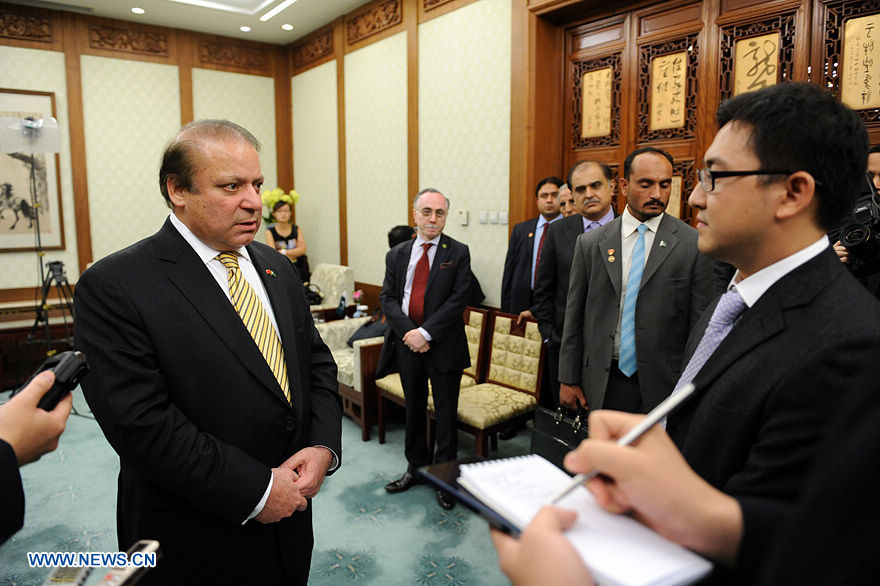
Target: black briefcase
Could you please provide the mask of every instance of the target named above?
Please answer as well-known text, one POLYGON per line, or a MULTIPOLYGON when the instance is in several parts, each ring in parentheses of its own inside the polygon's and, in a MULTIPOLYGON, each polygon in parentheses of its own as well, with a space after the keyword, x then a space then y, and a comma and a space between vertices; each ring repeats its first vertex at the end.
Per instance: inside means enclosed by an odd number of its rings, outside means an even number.
POLYGON ((555 412, 540 406, 535 413, 534 428, 532 432, 530 453, 542 456, 563 470, 563 460, 566 454, 578 446, 580 442, 588 437, 587 418, 587 411, 580 408, 573 418, 568 414, 573 412, 560 407, 555 412))

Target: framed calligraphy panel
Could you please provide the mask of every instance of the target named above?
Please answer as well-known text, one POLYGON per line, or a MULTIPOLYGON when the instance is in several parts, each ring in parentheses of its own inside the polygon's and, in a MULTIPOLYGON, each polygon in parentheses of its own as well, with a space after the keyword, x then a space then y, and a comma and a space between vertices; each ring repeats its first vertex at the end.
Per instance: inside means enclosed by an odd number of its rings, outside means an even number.
POLYGON ((845 24, 843 55, 840 80, 841 101, 848 106, 857 110, 880 108, 880 14, 848 19, 845 24))
POLYGON ((734 96, 768 86, 775 85, 778 81, 780 34, 776 32, 770 34, 738 40, 735 44, 735 53, 734 96))
POLYGON ((681 218, 681 207, 682 193, 683 177, 680 175, 673 175, 672 179, 669 199, 665 212, 677 218, 681 218))
POLYGON ((687 73, 687 51, 672 54, 659 56, 652 59, 651 80, 651 113, 649 127, 650 131, 683 127, 685 120, 685 104, 687 73))
POLYGON ((611 134, 612 92, 612 77, 613 71, 611 67, 587 72, 583 75, 582 84, 582 105, 581 128, 581 138, 591 138, 607 136, 611 134))
POLYGON ((699 61, 699 33, 695 32, 683 37, 639 45, 637 143, 695 138, 697 125, 697 72, 699 61), (677 84, 681 84, 681 108, 675 101, 676 127, 657 128, 666 124, 657 124, 656 114, 660 113, 668 120, 672 104, 672 95, 661 109, 659 101, 655 96, 656 84, 662 81, 653 71, 665 62, 656 63, 657 58, 665 58, 670 63, 669 75, 677 74, 675 87, 671 82, 665 89, 679 91, 677 84), (675 58, 680 58, 679 63, 675 63, 675 58), (680 72, 676 65, 682 66, 680 72), (685 53, 687 58, 680 59, 685 53))

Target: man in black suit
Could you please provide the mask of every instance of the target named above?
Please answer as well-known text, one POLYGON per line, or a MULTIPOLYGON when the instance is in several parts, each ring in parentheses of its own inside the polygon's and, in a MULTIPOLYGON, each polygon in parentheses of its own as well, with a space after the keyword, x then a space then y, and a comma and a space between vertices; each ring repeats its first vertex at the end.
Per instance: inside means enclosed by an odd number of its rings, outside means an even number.
MULTIPOLYGON (((442 233, 449 210, 449 200, 435 188, 421 190, 414 203, 413 215, 418 234, 416 238, 396 246, 386 254, 386 272, 380 296, 381 309, 389 322, 377 371, 377 378, 393 371, 392 363, 396 361, 406 399, 406 422, 405 451, 408 467, 402 477, 386 485, 387 492, 396 493, 409 489, 416 481, 413 473, 417 467, 456 459, 457 450, 457 407, 461 376, 470 361, 462 316, 470 280, 470 259, 468 247, 442 233), (426 438, 428 382, 430 378, 437 421, 436 435, 437 449, 433 455, 426 438)), ((437 491, 438 503, 445 509, 451 509, 455 502, 445 493, 437 491)))
POLYGON ((310 498, 316 495, 326 474, 339 467, 341 450, 341 407, 333 358, 314 327, 302 286, 292 265, 267 246, 253 241, 261 222, 259 143, 246 129, 227 121, 203 120, 186 125, 165 149, 159 176, 161 191, 172 212, 158 233, 95 263, 78 281, 75 294, 77 347, 87 354, 93 371, 83 382, 83 391, 106 437, 121 458, 117 515, 119 549, 126 550, 136 539, 157 539, 164 551, 160 563, 143 579, 152 583, 299 584, 307 583, 313 542, 310 498))
POLYGON ((560 403, 573 409, 580 405, 633 412, 648 412, 670 394, 681 372, 681 356, 691 330, 713 296, 711 262, 697 249, 697 231, 682 221, 664 213, 671 191, 673 160, 667 152, 652 147, 642 147, 631 152, 624 162, 624 177, 619 180, 620 193, 628 200, 623 214, 609 223, 578 238, 571 270, 560 362, 560 403))
POLYGON ((44 454, 52 451, 57 447, 59 437, 63 431, 72 406, 72 397, 70 393, 62 399, 52 412, 48 412, 36 407, 42 397, 51 387, 54 381, 54 373, 48 371, 40 374, 23 389, 0 407, 0 546, 24 525, 25 501, 19 467, 37 460, 44 454))
POLYGON ((520 315, 520 319, 534 317, 533 289, 538 261, 543 250, 542 244, 550 224, 561 219, 558 192, 563 183, 561 179, 552 176, 542 179, 537 185, 535 195, 539 216, 519 223, 514 226, 511 234, 503 272, 501 294, 501 312, 520 315))
MULTIPOLYGON (((586 442, 568 462, 573 470, 597 470, 603 474, 591 486, 601 504, 615 511, 636 510, 638 517, 670 538, 733 568, 735 583, 798 584, 869 583, 876 578, 880 502, 876 490, 878 449, 877 398, 880 392, 876 366, 880 350, 880 305, 839 263, 825 232, 851 207, 864 178, 868 138, 860 117, 818 87, 799 83, 785 83, 735 97, 719 107, 717 132, 688 203, 695 208, 700 250, 738 268, 727 293, 710 305, 689 341, 680 384, 692 381, 698 390, 668 421, 668 434, 682 453, 678 454, 662 430, 653 430, 634 448, 620 448, 608 442, 586 442)), ((638 420, 620 413, 600 413, 590 421, 591 431, 600 440, 615 440, 638 420)), ((530 543, 551 543, 568 522, 550 510, 530 543)), ((519 553, 501 541, 506 556, 519 553)), ((552 570, 564 563, 557 557, 552 570)))
POLYGON ((606 224, 614 219, 615 213, 612 208, 613 188, 613 179, 611 170, 607 164, 595 161, 582 161, 572 167, 568 175, 568 183, 575 198, 579 212, 549 226, 543 252, 537 268, 534 293, 535 317, 538 321, 541 334, 547 345, 547 375, 552 404, 556 403, 559 390, 558 376, 560 351, 569 286, 569 277, 577 238, 582 234, 606 224))

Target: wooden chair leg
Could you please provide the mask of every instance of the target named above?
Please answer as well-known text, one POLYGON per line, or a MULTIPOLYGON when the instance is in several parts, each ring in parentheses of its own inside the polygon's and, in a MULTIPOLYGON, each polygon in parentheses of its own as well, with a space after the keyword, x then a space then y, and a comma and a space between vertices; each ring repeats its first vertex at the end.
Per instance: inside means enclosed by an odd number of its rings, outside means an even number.
POLYGON ((377 412, 378 440, 380 444, 385 444, 385 398, 378 392, 377 403, 377 412))
POLYGON ((371 434, 370 423, 363 410, 362 411, 361 423, 362 431, 362 441, 366 442, 371 439, 371 434))
POLYGON ((488 435, 482 430, 478 430, 475 436, 475 450, 477 455, 484 458, 488 456, 488 435))

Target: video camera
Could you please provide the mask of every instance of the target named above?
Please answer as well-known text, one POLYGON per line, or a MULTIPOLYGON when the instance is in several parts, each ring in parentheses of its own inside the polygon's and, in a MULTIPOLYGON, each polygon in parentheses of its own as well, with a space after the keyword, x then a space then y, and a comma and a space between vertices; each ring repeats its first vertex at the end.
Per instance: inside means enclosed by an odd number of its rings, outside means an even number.
POLYGON ((851 265, 853 272, 868 270, 874 267, 880 268, 880 196, 872 182, 870 175, 866 174, 863 190, 854 204, 851 214, 850 222, 844 225, 839 234, 840 243, 850 252, 851 265))

